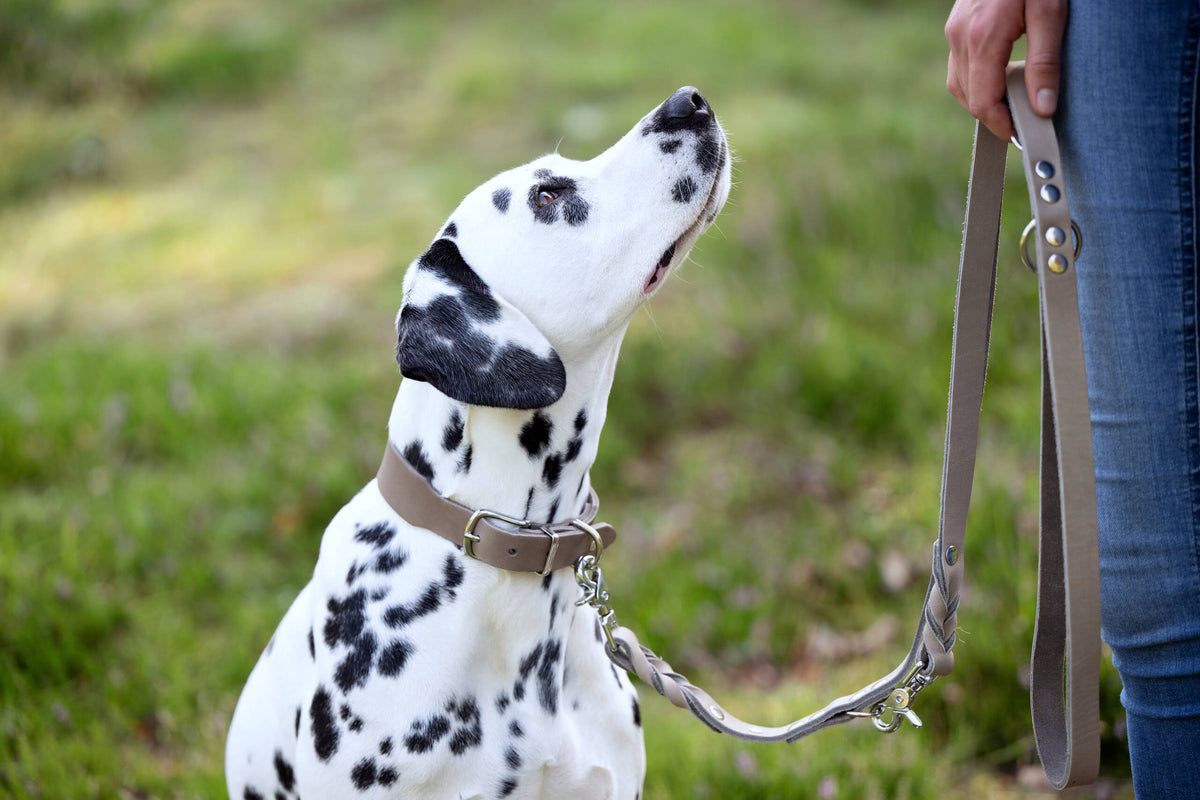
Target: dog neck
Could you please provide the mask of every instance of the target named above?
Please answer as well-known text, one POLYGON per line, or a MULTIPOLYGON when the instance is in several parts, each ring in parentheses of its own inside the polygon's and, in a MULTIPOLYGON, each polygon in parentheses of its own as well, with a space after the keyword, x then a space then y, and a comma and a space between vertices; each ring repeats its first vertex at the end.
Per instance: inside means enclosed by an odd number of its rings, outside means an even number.
POLYGON ((426 382, 403 380, 389 420, 389 439, 398 452, 444 496, 470 508, 486 508, 515 517, 541 522, 569 521, 581 511, 589 488, 588 472, 595 459, 619 349, 620 338, 599 357, 578 365, 567 364, 567 389, 559 400, 544 409, 518 410, 473 406, 448 397, 426 382))

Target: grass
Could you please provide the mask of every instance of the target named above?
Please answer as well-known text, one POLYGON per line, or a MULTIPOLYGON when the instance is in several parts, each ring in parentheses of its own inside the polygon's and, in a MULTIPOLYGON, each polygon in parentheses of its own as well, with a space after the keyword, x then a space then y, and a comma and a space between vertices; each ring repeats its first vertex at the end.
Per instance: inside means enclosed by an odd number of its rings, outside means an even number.
MULTIPOLYGON (((941 3, 543 3, 535 14, 520 4, 168 0, 164 3, 14 0, 0 10, 0 339, 0 796, 20 798, 221 797, 223 733, 245 675, 294 594, 307 578, 327 519, 373 474, 396 381, 391 326, 403 271, 465 192, 491 174, 555 148, 576 159, 594 156, 679 84, 699 85, 724 120, 739 158, 732 202, 685 268, 629 331, 593 480, 623 538, 605 568, 621 620, 742 716, 783 723, 888 671, 908 646, 935 534, 954 275, 972 125, 945 92, 941 3)), ((956 672, 917 699, 926 728, 883 738, 865 726, 843 726, 794 746, 754 747, 713 734, 645 692, 650 798, 1024 797, 1038 795, 1024 676, 1034 605, 1038 353, 1035 285, 1015 256, 1024 194, 1013 171, 972 516, 956 672)), ((1117 678, 1105 667, 1105 781, 1091 796, 1129 796, 1117 678)))

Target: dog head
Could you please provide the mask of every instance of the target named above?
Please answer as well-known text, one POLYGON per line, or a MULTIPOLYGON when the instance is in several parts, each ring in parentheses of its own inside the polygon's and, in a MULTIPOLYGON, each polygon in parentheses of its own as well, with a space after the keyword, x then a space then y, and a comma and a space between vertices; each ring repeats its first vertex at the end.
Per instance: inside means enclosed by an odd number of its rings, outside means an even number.
POLYGON ((575 161, 553 154, 499 175, 468 194, 428 250, 411 265, 405 279, 403 303, 397 321, 397 359, 404 377, 428 382, 448 396, 469 404, 520 409, 544 408, 559 399, 566 387, 568 364, 581 363, 620 338, 637 308, 658 289, 720 212, 730 190, 730 157, 725 135, 701 93, 685 86, 646 116, 616 144, 590 161, 575 161))

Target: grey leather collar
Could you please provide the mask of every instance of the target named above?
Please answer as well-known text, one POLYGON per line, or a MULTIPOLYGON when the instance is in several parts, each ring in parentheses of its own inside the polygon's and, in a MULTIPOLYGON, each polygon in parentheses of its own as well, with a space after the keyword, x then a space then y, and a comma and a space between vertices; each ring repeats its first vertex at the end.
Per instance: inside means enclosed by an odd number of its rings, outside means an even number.
POLYGON ((616 531, 606 523, 593 523, 599 508, 597 495, 591 490, 579 517, 568 522, 540 523, 518 519, 490 510, 473 510, 438 495, 431 485, 406 462, 389 442, 377 476, 378 488, 385 500, 408 523, 435 533, 463 549, 466 554, 500 569, 544 575, 556 569, 574 566, 583 555, 601 550, 615 542, 616 531), (596 545, 598 536, 603 546, 596 545))

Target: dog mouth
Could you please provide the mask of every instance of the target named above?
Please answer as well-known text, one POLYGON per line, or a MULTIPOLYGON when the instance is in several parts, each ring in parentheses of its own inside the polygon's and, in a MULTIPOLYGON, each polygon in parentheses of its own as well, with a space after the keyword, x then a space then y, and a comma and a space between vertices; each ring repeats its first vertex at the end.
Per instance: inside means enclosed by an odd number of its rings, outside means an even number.
POLYGON ((685 253, 700 235, 716 217, 718 191, 721 181, 721 173, 719 169, 714 175, 705 201, 696 218, 687 229, 666 248, 643 286, 643 294, 648 295, 658 288, 672 268, 676 255, 681 252, 685 253))

